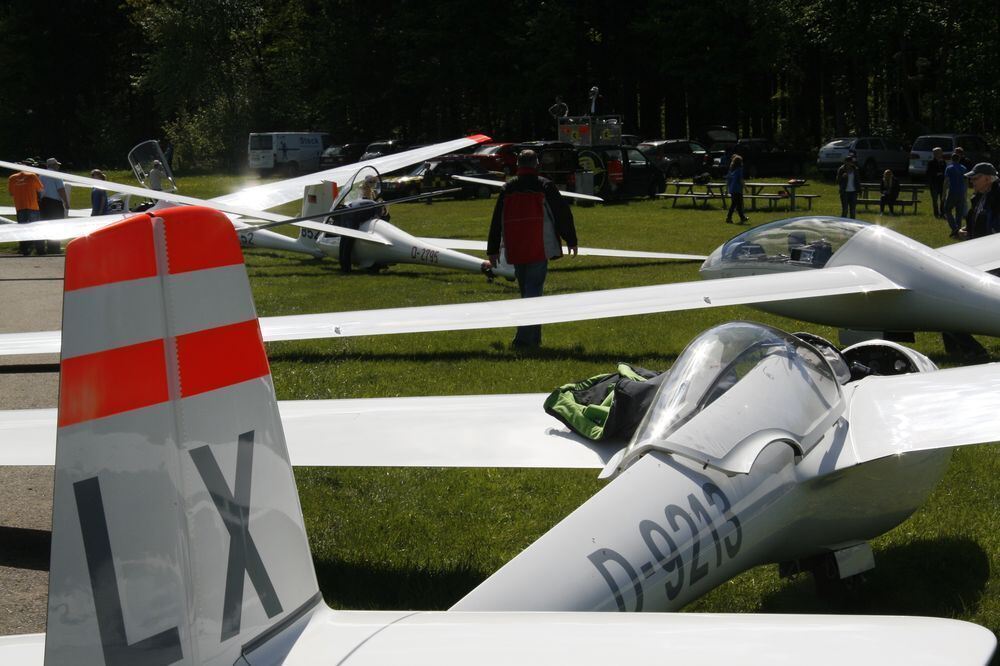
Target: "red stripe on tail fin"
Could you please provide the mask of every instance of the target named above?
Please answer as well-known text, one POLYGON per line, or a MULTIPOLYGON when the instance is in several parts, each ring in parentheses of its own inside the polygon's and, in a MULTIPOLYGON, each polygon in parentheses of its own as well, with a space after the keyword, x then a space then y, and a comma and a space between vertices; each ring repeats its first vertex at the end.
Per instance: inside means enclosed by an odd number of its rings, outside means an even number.
POLYGON ((232 222, 221 212, 204 207, 188 206, 168 209, 156 212, 165 222, 169 274, 174 274, 239 264, 243 264, 243 255, 232 222))
POLYGON ((257 320, 248 321, 182 335, 176 339, 180 379, 181 397, 188 397, 268 375, 269 367, 257 320))
POLYGON ((110 225, 86 236, 75 239, 67 246, 64 290, 69 291, 129 280, 152 277, 156 275, 156 261, 151 220, 147 214, 140 214, 110 225))
POLYGON ((61 380, 59 400, 58 426, 67 426, 165 402, 169 399, 163 339, 151 341, 67 359, 61 361, 61 380))

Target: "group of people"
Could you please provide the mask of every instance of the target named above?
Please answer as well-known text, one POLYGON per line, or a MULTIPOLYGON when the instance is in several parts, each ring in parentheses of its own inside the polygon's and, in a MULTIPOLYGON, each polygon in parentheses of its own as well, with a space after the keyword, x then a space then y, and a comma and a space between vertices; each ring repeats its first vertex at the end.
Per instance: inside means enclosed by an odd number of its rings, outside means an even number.
MULTIPOLYGON (((8 191, 13 200, 16 213, 16 219, 19 224, 27 224, 38 220, 61 219, 67 216, 69 209, 69 198, 63 179, 51 176, 40 176, 28 170, 13 173, 8 179, 8 191)), ((59 252, 58 241, 53 248, 45 240, 20 242, 18 252, 27 257, 33 251, 38 255, 44 255, 51 251, 59 252)), ((50 171, 59 171, 62 165, 55 157, 49 157, 45 163, 45 168, 50 171)), ((39 167, 33 159, 29 158, 20 163, 26 166, 39 167)))
MULTIPOLYGON (((947 220, 952 238, 974 238, 1000 232, 1000 188, 997 170, 993 164, 983 162, 973 165, 966 159, 964 150, 959 146, 954 149, 949 160, 945 160, 943 150, 936 146, 926 172, 934 217, 947 220), (968 197, 968 187, 971 182, 973 192, 971 203, 968 197)), ((841 217, 855 218, 858 195, 861 189, 861 174, 854 155, 848 155, 836 174, 841 203, 841 217)), ((884 171, 880 186, 880 212, 884 214, 886 207, 892 215, 899 199, 900 183, 891 170, 884 171)))
POLYGON ((997 169, 992 163, 984 162, 971 165, 962 147, 955 147, 949 160, 945 159, 943 149, 936 146, 932 152, 932 159, 928 164, 926 174, 934 215, 947 221, 953 238, 963 237, 974 238, 1000 232, 1000 188, 997 169), (968 186, 971 182, 973 192, 971 203, 968 197, 968 186))

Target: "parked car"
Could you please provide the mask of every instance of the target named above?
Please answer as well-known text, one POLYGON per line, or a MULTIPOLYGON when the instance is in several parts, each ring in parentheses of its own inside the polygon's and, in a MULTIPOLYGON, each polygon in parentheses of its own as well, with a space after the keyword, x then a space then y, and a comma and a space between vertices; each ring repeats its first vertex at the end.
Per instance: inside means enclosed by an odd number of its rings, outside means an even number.
POLYGON ((921 177, 925 176, 928 162, 932 159, 933 148, 940 147, 946 160, 950 158, 955 147, 960 147, 964 149, 967 160, 972 164, 994 161, 994 153, 990 146, 981 136, 969 134, 961 134, 943 133, 919 136, 913 143, 909 157, 909 167, 908 171, 911 176, 921 177))
POLYGON ((721 162, 725 156, 732 154, 732 150, 738 141, 738 134, 729 127, 722 125, 709 125, 699 128, 691 137, 706 148, 712 158, 721 162))
POLYGON ((594 181, 594 194, 608 200, 648 196, 652 196, 663 191, 665 184, 665 175, 641 149, 625 145, 618 146, 595 146, 578 148, 578 163, 580 170, 593 173, 594 181))
POLYGON ((577 149, 569 143, 554 141, 532 141, 519 143, 513 146, 514 151, 519 154, 522 150, 529 149, 533 150, 538 154, 540 175, 553 181, 558 186, 564 189, 575 190, 578 162, 577 149))
POLYGON ((861 169, 863 178, 870 181, 879 180, 884 170, 889 169, 898 174, 906 174, 911 151, 897 141, 883 137, 870 136, 866 137, 846 137, 834 139, 820 148, 816 165, 822 175, 833 176, 849 154, 854 154, 858 165, 861 169))
POLYGON ((514 143, 486 143, 478 146, 470 155, 481 160, 483 166, 489 170, 494 170, 501 171, 509 175, 516 172, 517 154, 514 143))
POLYGON ((364 153, 361 155, 360 160, 367 160, 403 151, 410 147, 398 140, 381 140, 368 144, 364 153))
POLYGON ((663 140, 646 141, 639 144, 638 148, 669 178, 689 177, 709 171, 712 164, 712 159, 707 150, 700 143, 686 139, 669 139, 663 140))
POLYGON ((490 171, 483 168, 479 159, 469 155, 446 155, 417 165, 404 175, 385 177, 382 180, 381 190, 384 200, 395 199, 438 190, 461 187, 461 191, 455 194, 456 198, 489 198, 494 190, 490 186, 451 180, 452 175, 464 175, 503 181, 505 175, 499 171, 490 171))
POLYGON ((366 150, 366 144, 362 143, 348 143, 332 145, 325 149, 320 157, 320 168, 324 170, 348 164, 351 164, 359 161, 366 150))

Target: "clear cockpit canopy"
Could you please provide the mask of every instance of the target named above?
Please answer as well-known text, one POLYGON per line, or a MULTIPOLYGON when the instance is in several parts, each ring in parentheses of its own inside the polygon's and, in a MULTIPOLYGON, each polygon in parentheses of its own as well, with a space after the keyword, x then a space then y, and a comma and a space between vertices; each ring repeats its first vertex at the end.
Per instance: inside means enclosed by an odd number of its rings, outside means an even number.
POLYGON ((816 216, 784 219, 755 227, 735 237, 713 252, 704 263, 701 269, 703 273, 720 273, 757 268, 767 270, 822 268, 839 249, 857 233, 871 224, 856 220, 833 217, 816 216))
MULTIPOLYGON (((840 384, 827 359, 812 346, 792 335, 771 327, 751 322, 732 322, 709 329, 693 340, 675 362, 627 447, 610 461, 601 477, 614 476, 651 449, 676 453, 728 472, 748 471, 757 453, 736 451, 742 446, 744 450, 761 438, 760 433, 785 433, 778 438, 786 440, 801 454, 806 453, 841 415, 843 402, 840 384), (734 451, 742 458, 734 460, 734 451)), ((760 441, 761 448, 772 440, 760 441)))
POLYGON ((353 176, 341 185, 339 194, 333 205, 334 210, 342 205, 347 206, 362 200, 376 201, 379 197, 381 192, 381 175, 375 167, 367 165, 357 170, 353 176))
POLYGON ((143 187, 164 191, 175 192, 177 189, 169 163, 162 151, 158 141, 154 140, 148 140, 133 147, 128 154, 127 158, 137 179, 143 187), (160 171, 156 176, 150 176, 154 170, 160 171), (155 180, 159 180, 159 188, 155 187, 155 180))

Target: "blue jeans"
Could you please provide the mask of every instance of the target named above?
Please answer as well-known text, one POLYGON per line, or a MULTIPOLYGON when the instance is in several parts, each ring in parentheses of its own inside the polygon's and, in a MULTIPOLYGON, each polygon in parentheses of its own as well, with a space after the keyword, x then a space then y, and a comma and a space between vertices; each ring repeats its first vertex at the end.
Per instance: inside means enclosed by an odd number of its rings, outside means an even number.
MULTIPOLYGON (((36 254, 45 254, 45 241, 20 241, 18 249, 19 253, 25 256, 29 255, 33 247, 36 251, 36 254)), ((25 224, 34 222, 40 220, 40 210, 21 209, 16 211, 17 224, 25 224)))
POLYGON ((964 193, 952 193, 950 189, 943 208, 944 215, 952 232, 957 232, 963 223, 967 210, 967 202, 964 193))
MULTIPOLYGON (((547 273, 547 259, 539 262, 514 265, 515 276, 519 286, 521 298, 529 298, 541 296, 543 292, 543 288, 547 273)), ((518 326, 513 342, 514 346, 541 346, 541 325, 518 326)))
POLYGON ((855 219, 858 195, 857 191, 850 192, 841 190, 840 195, 842 209, 841 213, 841 217, 843 217, 855 219))

